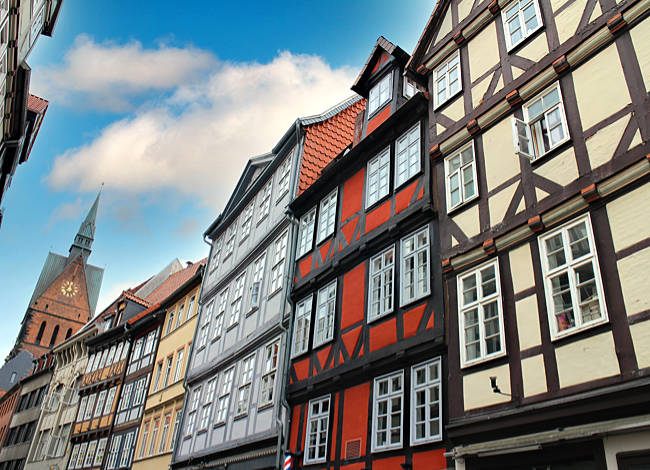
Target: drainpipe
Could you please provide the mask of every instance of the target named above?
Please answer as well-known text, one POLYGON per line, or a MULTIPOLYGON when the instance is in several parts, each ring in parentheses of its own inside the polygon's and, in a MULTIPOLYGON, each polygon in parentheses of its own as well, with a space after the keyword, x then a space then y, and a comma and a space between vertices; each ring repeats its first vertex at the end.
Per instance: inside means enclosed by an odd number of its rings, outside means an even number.
MULTIPOLYGON (((282 302, 283 309, 280 327, 285 337, 284 352, 282 360, 282 370, 283 372, 280 390, 281 407, 285 409, 286 425, 286 429, 279 412, 276 421, 279 429, 278 436, 278 441, 276 449, 276 469, 282 469, 282 451, 287 440, 285 436, 290 428, 291 415, 289 405, 285 396, 291 347, 291 340, 293 336, 293 313, 294 306, 292 301, 290 307, 289 330, 284 325, 284 312, 293 280, 295 264, 295 257, 297 238, 297 227, 298 223, 291 210, 287 207, 285 215, 290 225, 290 250, 288 258, 290 260, 282 302)), ((299 150, 294 167, 291 184, 292 193, 293 195, 297 184, 297 178, 303 151, 303 146, 301 145, 300 122, 298 118, 295 123, 296 131, 296 139, 299 150)))

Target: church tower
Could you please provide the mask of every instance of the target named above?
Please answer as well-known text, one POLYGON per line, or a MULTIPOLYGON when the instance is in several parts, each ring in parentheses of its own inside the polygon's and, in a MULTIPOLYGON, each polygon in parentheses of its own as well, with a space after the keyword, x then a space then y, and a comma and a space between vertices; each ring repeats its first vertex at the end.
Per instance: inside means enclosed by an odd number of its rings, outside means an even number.
POLYGON ((69 250, 69 255, 65 256, 49 252, 33 293, 14 346, 7 359, 13 358, 22 351, 26 351, 37 357, 51 350, 54 346, 72 335, 91 319, 95 310, 103 275, 103 269, 87 263, 94 239, 96 217, 101 191, 100 191, 79 229, 69 250))

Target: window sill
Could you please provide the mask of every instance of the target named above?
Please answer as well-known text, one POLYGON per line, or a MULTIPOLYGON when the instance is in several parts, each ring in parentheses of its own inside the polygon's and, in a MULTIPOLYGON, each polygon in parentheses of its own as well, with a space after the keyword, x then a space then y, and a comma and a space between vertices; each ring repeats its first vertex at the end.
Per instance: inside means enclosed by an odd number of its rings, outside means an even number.
POLYGON ((389 447, 379 449, 373 448, 371 448, 371 453, 375 454, 376 453, 380 453, 392 451, 402 449, 403 445, 401 443, 400 445, 396 445, 389 447))
MULTIPOLYGON (((398 189, 402 188, 406 186, 411 183, 418 178, 423 175, 423 169, 421 165, 420 164, 421 167, 418 171, 399 184, 395 183, 394 190, 395 193, 397 193, 398 189)), ((419 163, 421 164, 422 162, 419 163)))
POLYGON ((435 104, 434 105, 434 111, 439 112, 444 108, 452 103, 463 93, 462 82, 461 83, 461 87, 457 92, 450 96, 444 101, 441 103, 435 103, 436 98, 434 97, 433 99, 435 104))
POLYGON ((259 310, 259 306, 257 306, 250 308, 245 314, 245 318, 247 318, 253 314, 257 311, 259 310))
POLYGON ((268 213, 266 214, 256 222, 256 226, 258 227, 265 221, 268 216, 268 213))
POLYGON ((524 47, 534 40, 537 36, 539 34, 545 29, 540 17, 540 22, 539 26, 526 37, 525 37, 515 45, 509 45, 507 40, 505 40, 506 46, 507 54, 512 54, 517 52, 524 47))
POLYGON ((379 105, 377 109, 373 110, 372 113, 368 113, 367 121, 369 122, 373 119, 385 109, 392 101, 392 91, 391 94, 391 98, 390 98, 385 102, 379 105))
POLYGON ((367 324, 371 324, 376 322, 394 313, 394 309, 391 309, 393 310, 381 314, 372 318, 367 318, 366 322, 367 324))
POLYGON ((542 155, 532 160, 525 157, 530 163, 533 167, 541 165, 547 161, 551 158, 561 153, 569 147, 573 143, 571 138, 567 136, 567 138, 559 143, 548 151, 542 155))
POLYGON ((411 447, 412 446, 416 446, 428 444, 442 441, 442 435, 440 435, 433 437, 410 442, 411 447))
POLYGON ((289 192, 287 188, 286 190, 283 191, 282 194, 278 195, 276 200, 275 203, 277 205, 281 202, 288 193, 289 192))
POLYGON ((267 402, 257 407, 257 412, 263 411, 268 409, 272 408, 274 403, 272 402, 267 402))
POLYGON ((315 342, 312 347, 312 352, 316 352, 316 349, 321 347, 333 341, 333 337, 328 339, 319 344, 315 344, 315 342))
POLYGON ((474 360, 470 362, 465 362, 463 363, 461 358, 461 369, 469 369, 475 366, 478 366, 489 362, 506 356, 507 352, 505 350, 501 352, 487 357, 474 360))
POLYGON ((306 350, 299 353, 293 354, 293 352, 290 358, 292 360, 293 360, 308 353, 309 349, 307 348, 306 350))
POLYGON ((317 460, 313 460, 307 461, 309 460, 303 460, 303 465, 314 465, 326 463, 327 460, 325 459, 321 459, 317 460))
POLYGON ((457 215, 464 210, 472 206, 471 202, 477 202, 479 198, 479 194, 478 191, 475 195, 452 208, 447 208, 447 215, 451 217, 457 215))
POLYGON ((238 244, 240 246, 245 242, 248 240, 249 236, 250 235, 247 235, 245 236, 241 239, 240 240, 238 244))
POLYGON ((244 412, 242 413, 236 414, 233 419, 235 421, 242 419, 248 416, 248 412, 244 412))
MULTIPOLYGON (((562 332, 554 334, 551 339, 552 343, 559 342, 569 339, 584 332, 594 329, 598 327, 609 323, 609 319, 606 316, 601 319, 587 324, 579 327, 575 327, 569 330, 565 330, 562 332)), ((574 338, 577 340, 578 338, 574 338)))
POLYGON ((220 421, 213 424, 213 429, 219 428, 220 427, 224 427, 226 423, 226 421, 220 421))
POLYGON ((268 301, 273 297, 277 295, 278 293, 282 291, 282 286, 280 287, 271 293, 267 296, 267 301, 268 301))
POLYGON ((312 254, 313 248, 313 241, 312 244, 307 251, 301 254, 296 256, 295 262, 298 263, 308 256, 306 255, 312 254))
POLYGON ((221 334, 217 335, 219 336, 214 337, 210 340, 211 344, 213 344, 218 341, 221 337, 221 334))
POLYGON ((371 211, 382 204, 386 201, 390 199, 391 195, 392 195, 390 189, 389 189, 388 193, 380 197, 378 200, 367 206, 364 205, 366 213, 371 211))
POLYGON ((320 249, 325 243, 330 242, 334 239, 334 235, 336 231, 336 227, 335 225, 334 231, 328 234, 324 239, 317 241, 316 248, 316 249, 320 249))
POLYGON ((424 299, 431 295, 431 294, 430 290, 421 295, 421 296, 402 302, 401 295, 400 296, 400 303, 399 307, 402 308, 408 307, 415 303, 424 299))
POLYGON ((237 321, 227 327, 226 329, 226 333, 227 333, 236 328, 239 323, 239 321, 237 321))

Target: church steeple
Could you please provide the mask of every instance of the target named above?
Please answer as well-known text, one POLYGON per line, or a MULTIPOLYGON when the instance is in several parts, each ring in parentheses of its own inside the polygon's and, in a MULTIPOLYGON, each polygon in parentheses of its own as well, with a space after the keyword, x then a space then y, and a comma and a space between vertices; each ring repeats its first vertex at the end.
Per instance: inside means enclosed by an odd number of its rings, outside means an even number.
POLYGON ((91 252, 92 244, 94 240, 95 226, 98 205, 101 194, 101 188, 98 194, 85 219, 81 224, 79 229, 70 248, 70 259, 75 258, 80 252, 84 258, 84 261, 86 261, 91 252))

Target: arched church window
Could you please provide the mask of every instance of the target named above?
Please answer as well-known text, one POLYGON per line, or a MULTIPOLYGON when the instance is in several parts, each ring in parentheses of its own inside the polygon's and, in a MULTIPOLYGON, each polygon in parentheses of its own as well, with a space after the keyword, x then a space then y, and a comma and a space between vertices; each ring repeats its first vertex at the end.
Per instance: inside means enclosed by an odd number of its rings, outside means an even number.
POLYGON ((52 333, 52 334, 49 346, 51 347, 54 346, 58 335, 59 327, 60 326, 56 325, 52 333))
POLYGON ((36 343, 39 344, 40 344, 42 338, 46 327, 46 321, 43 321, 40 326, 39 331, 36 338, 36 343))
POLYGON ((70 328, 68 328, 65 338, 66 339, 67 339, 71 336, 72 332, 72 329, 70 328))

